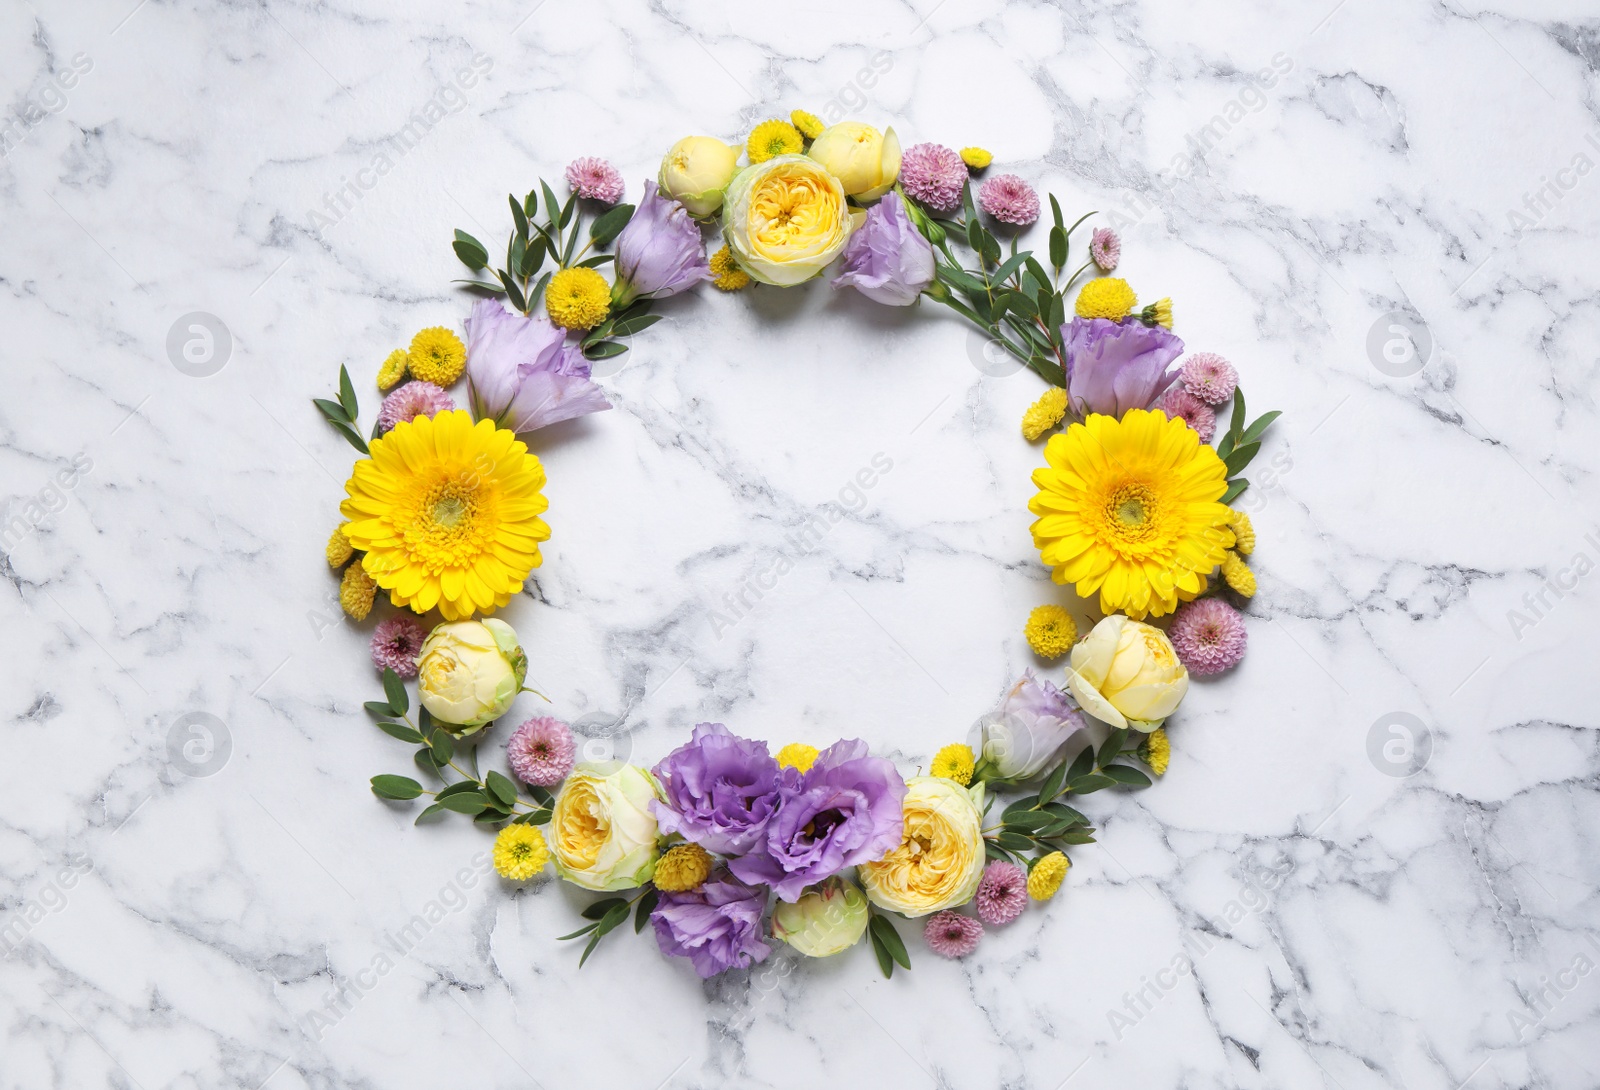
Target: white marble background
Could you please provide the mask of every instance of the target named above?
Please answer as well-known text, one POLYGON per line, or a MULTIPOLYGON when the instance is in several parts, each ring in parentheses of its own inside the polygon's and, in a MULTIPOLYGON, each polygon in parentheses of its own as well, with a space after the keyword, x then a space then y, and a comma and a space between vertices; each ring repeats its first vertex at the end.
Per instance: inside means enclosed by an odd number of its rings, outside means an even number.
MULTIPOLYGON (((0 496, 6 525, 0 814, 0 1085, 6 1088, 769 1087, 866 1084, 899 1087, 1591 1087, 1600 1082, 1594 643, 1600 499, 1595 346, 1600 335, 1600 19, 1580 0, 1046 3, 947 0, 878 5, 369 0, 201 5, 189 0, 6 1, 3 7, 0 496), (503 240, 506 198, 584 153, 612 157, 636 193, 668 142, 692 131, 732 137, 797 105, 895 125, 908 142, 979 143, 1078 210, 1122 210, 1127 274, 1144 297, 1174 296, 1180 335, 1237 362, 1254 410, 1284 409, 1253 475, 1259 585, 1243 667, 1194 690, 1173 725, 1173 770, 1154 791, 1091 797, 1103 842, 1080 850, 1065 893, 955 964, 932 957, 908 928, 916 969, 884 983, 867 951, 703 984, 642 937, 614 936, 580 974, 565 932, 583 899, 554 884, 516 891, 480 869, 487 836, 463 822, 418 829, 367 792, 371 773, 408 770, 410 757, 359 710, 375 693, 362 626, 340 623, 321 553, 353 454, 309 406, 347 362, 371 412, 376 365, 422 325, 460 323, 450 229, 503 240), (194 311, 215 317, 232 344, 214 375, 186 375, 167 350, 169 330, 194 311), (310 213, 383 154, 394 166, 320 232, 310 213), (1398 777, 1380 749, 1391 722, 1408 724, 1424 769, 1398 777), (1426 357, 1385 363, 1391 311, 1425 333, 1426 357), (406 921, 431 909, 438 922, 384 973, 371 968, 406 921), (169 747, 197 712, 214 726, 211 760, 169 747), (432 101, 451 108, 402 154, 393 140, 432 101), (330 1027, 307 1018, 342 987, 352 1002, 330 1027), (1178 169, 1189 137, 1211 127, 1212 148, 1178 169), (489 74, 463 91, 454 74, 481 54, 489 74)), ((531 592, 509 610, 558 715, 623 718, 635 756, 654 761, 705 717, 778 742, 861 734, 911 767, 964 730, 1030 658, 1019 629, 1029 607, 1059 597, 1028 543, 1028 473, 1040 456, 1016 432, 1036 379, 981 372, 982 346, 942 312, 893 313, 813 288, 681 299, 604 383, 617 410, 540 436, 555 532, 531 592), (831 534, 720 636, 710 618, 880 451, 894 464, 831 534)))

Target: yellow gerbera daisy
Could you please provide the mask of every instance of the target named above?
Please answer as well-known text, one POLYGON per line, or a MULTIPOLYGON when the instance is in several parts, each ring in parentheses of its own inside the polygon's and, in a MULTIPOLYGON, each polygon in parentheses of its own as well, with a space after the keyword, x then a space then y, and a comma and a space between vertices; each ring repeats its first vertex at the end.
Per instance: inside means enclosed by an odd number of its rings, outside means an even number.
POLYGON ((780 155, 801 153, 805 145, 800 132, 795 126, 781 120, 774 119, 761 123, 751 133, 747 142, 748 159, 752 165, 760 163, 780 155))
POLYGON ((1025 626, 1025 637, 1031 649, 1042 657, 1050 659, 1058 658, 1070 651, 1077 638, 1077 625, 1069 612, 1060 606, 1047 604, 1037 607, 1031 611, 1025 626))
POLYGON ((1057 893, 1071 865, 1069 859, 1061 851, 1054 851, 1037 860, 1032 867, 1027 878, 1027 890, 1032 900, 1047 901, 1057 893))
POLYGON ((493 846, 492 859, 495 870, 500 876, 517 881, 524 881, 539 874, 549 861, 550 853, 542 834, 537 828, 526 824, 511 824, 503 828, 497 836, 493 846))
POLYGON ((819 755, 819 751, 816 747, 803 743, 789 743, 781 748, 776 755, 776 761, 781 766, 794 768, 803 773, 809 770, 819 755))
POLYGON ((1026 440, 1030 442, 1035 441, 1061 421, 1065 415, 1068 405, 1067 393, 1063 388, 1053 386, 1047 390, 1026 410, 1022 423, 1022 432, 1026 440))
POLYGON ((407 375, 409 364, 409 355, 405 349, 395 349, 384 361, 377 376, 376 382, 379 389, 386 391, 393 387, 407 375))
POLYGON ((1122 611, 1135 620, 1168 614, 1200 593, 1207 577, 1223 560, 1234 541, 1231 510, 1218 501, 1227 488, 1225 464, 1181 419, 1168 419, 1163 413, 1135 409, 1120 419, 1098 413, 1050 438, 1045 447, 1047 466, 1034 471, 1032 480, 1040 489, 1028 506, 1038 518, 1032 526, 1034 542, 1057 583, 1070 584, 1085 598, 1098 594, 1100 610, 1107 615, 1122 611))
POLYGON ((422 613, 437 606, 446 620, 460 620, 505 606, 521 588, 530 570, 542 563, 538 543, 548 539, 550 527, 539 517, 549 505, 541 491, 546 479, 541 463, 513 433, 486 420, 474 424, 467 410, 452 410, 403 422, 370 444, 370 457, 356 462, 340 512, 349 522, 343 530, 353 546, 366 552, 361 564, 395 604, 422 613))
POLYGON ((1136 295, 1124 278, 1103 277, 1089 280, 1080 291, 1075 304, 1075 312, 1081 318, 1102 318, 1118 320, 1127 316, 1137 304, 1136 295))
POLYGON ((709 260, 713 286, 725 292, 740 291, 751 283, 751 278, 736 262, 729 247, 724 244, 709 260))
POLYGON ((969 746, 959 743, 942 747, 933 759, 930 770, 930 775, 952 780, 964 786, 970 785, 975 769, 975 754, 969 746))
POLYGON ((604 320, 610 308, 611 290, 604 277, 592 267, 575 267, 561 270, 552 277, 545 291, 545 302, 548 315, 555 325, 572 330, 588 330, 604 320))
POLYGON ((959 153, 962 160, 968 167, 977 170, 981 170, 989 166, 993 160, 993 154, 984 148, 974 146, 962 148, 959 153))
POLYGON ((432 327, 417 332, 411 343, 407 361, 410 374, 416 379, 445 387, 455 382, 462 374, 466 361, 466 348, 457 335, 445 327, 432 327))
POLYGON ((819 117, 806 111, 797 109, 791 112, 790 120, 794 127, 807 139, 814 139, 821 135, 825 126, 819 117))

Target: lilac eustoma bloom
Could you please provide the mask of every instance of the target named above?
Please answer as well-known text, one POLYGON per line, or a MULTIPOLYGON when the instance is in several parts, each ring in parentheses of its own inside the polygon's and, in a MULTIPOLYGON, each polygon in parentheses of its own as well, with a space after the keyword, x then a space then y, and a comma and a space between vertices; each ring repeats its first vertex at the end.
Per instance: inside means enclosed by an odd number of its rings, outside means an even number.
POLYGON ((1096 412, 1118 418, 1131 409, 1147 409, 1180 375, 1167 367, 1184 352, 1183 340, 1165 329, 1135 320, 1121 322, 1100 318, 1074 318, 1062 331, 1069 371, 1067 387, 1071 407, 1080 418, 1096 412))
POLYGON ((906 785, 890 760, 872 756, 866 743, 858 739, 840 741, 822 752, 804 775, 787 768, 780 782, 778 812, 768 822, 759 843, 749 853, 729 861, 730 870, 744 881, 770 885, 781 900, 795 902, 806 888, 849 866, 880 859, 902 843, 906 785))
POLYGON ((701 723, 695 727, 690 741, 671 752, 653 769, 663 788, 663 801, 653 801, 651 805, 662 834, 678 834, 708 850, 723 855, 739 855, 752 849, 761 839, 768 821, 778 807, 781 770, 764 743, 735 736, 723 724, 701 723))
POLYGON ((466 322, 469 398, 477 420, 488 419, 517 433, 526 433, 563 420, 611 408, 600 388, 590 379, 590 367, 577 346, 566 342, 564 332, 542 316, 531 318, 507 312, 496 299, 478 300, 466 322))
POLYGON ((709 978, 731 968, 742 968, 765 959, 773 949, 763 938, 767 891, 744 884, 720 871, 696 890, 684 892, 662 892, 650 918, 663 954, 689 958, 700 978, 709 978))
POLYGON ((916 228, 905 208, 903 200, 898 193, 890 192, 868 211, 864 222, 851 236, 843 252, 840 271, 832 282, 835 289, 849 285, 875 301, 885 305, 904 306, 912 304, 934 279, 935 261, 932 246, 916 228))
POLYGON ((617 284, 613 310, 619 310, 638 298, 663 298, 680 293, 712 277, 700 228, 679 202, 661 195, 655 181, 646 181, 644 197, 615 241, 617 284))

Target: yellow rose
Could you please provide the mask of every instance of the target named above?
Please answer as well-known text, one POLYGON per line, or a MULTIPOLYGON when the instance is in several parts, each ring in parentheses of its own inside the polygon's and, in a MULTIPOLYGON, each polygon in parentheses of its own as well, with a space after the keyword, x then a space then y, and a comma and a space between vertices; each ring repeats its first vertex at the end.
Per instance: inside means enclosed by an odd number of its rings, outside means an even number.
POLYGON ((680 140, 672 146, 664 157, 658 175, 658 183, 663 191, 678 201, 696 218, 707 218, 722 206, 724 191, 736 172, 739 149, 715 138, 704 136, 690 136, 680 140))
POLYGON ((1072 651, 1068 688, 1083 710, 1114 727, 1128 727, 1150 733, 1175 710, 1187 691, 1188 675, 1164 632, 1150 625, 1115 614, 1100 621, 1072 651))
POLYGON ((513 628, 496 618, 482 621, 462 621, 437 625, 424 642, 417 666, 420 702, 436 720, 457 736, 470 735, 508 711, 522 687, 528 665, 513 628))
POLYGON ((775 157, 741 171, 727 188, 723 210, 724 237, 738 264, 757 281, 778 286, 792 286, 814 277, 836 258, 847 242, 853 226, 840 181, 814 161, 800 154, 775 157))
POLYGON ((844 122, 828 127, 816 138, 807 154, 840 180, 846 194, 862 201, 870 201, 885 194, 896 182, 901 166, 902 148, 892 127, 881 133, 872 126, 857 122, 844 122))
POLYGON ((869 899, 881 907, 915 918, 967 903, 975 895, 986 861, 982 835, 983 785, 977 785, 970 790, 947 778, 927 776, 908 779, 904 805, 904 843, 879 861, 858 866, 858 876, 869 899))
POLYGON ((580 764, 572 771, 555 800, 547 838, 557 870, 564 879, 594 892, 636 888, 652 878, 659 857, 658 828, 650 804, 661 796, 659 786, 650 771, 626 764, 606 773, 600 765, 580 764))

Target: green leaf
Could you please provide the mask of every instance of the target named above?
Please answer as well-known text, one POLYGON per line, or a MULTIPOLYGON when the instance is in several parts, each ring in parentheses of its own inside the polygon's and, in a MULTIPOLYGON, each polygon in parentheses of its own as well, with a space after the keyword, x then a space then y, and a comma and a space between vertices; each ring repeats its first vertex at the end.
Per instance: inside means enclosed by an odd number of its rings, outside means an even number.
POLYGON ((610 335, 617 336, 631 336, 648 328, 661 320, 661 315, 643 315, 635 317, 619 320, 613 323, 610 335))
POLYGON ((998 267, 991 276, 991 283, 998 285, 1009 280, 1031 257, 1031 253, 1023 252, 1014 255, 1009 258, 998 267))
POLYGON ((1069 782, 1089 773, 1093 769, 1095 753, 1092 745, 1085 745, 1071 764, 1065 777, 1069 782))
POLYGON ((567 200, 561 209, 558 226, 563 229, 567 227, 572 219, 572 215, 577 203, 577 192, 570 193, 567 200))
POLYGON ((1071 791, 1078 794, 1085 794, 1094 792, 1110 786, 1114 786, 1118 781, 1106 775, 1097 773, 1092 773, 1072 779, 1070 786, 1071 791))
POLYGON ((390 735, 402 741, 415 744, 422 741, 422 735, 413 729, 401 723, 386 721, 379 721, 377 726, 390 735))
POLYGON ((383 718, 390 717, 401 713, 397 712, 387 703, 370 701, 364 703, 363 707, 370 714, 376 717, 383 718))
POLYGON ((987 859, 996 860, 1008 860, 1013 857, 990 838, 984 838, 985 851, 987 859))
POLYGON ((531 310, 537 303, 553 274, 551 271, 546 271, 536 283, 533 289, 526 297, 526 309, 531 310))
POLYGON ((634 204, 619 204, 596 218, 590 226, 590 237, 596 245, 604 246, 613 241, 626 225, 634 211, 634 204))
POLYGON ((364 439, 348 425, 340 423, 333 423, 336 430, 357 450, 364 455, 371 453, 364 439))
POLYGON ((414 826, 422 824, 424 820, 445 812, 445 808, 436 802, 429 805, 422 810, 414 821, 414 826))
POLYGON ((525 312, 529 309, 527 301, 515 279, 506 270, 496 270, 496 274, 505 288, 509 300, 517 310, 525 312))
POLYGON ((1232 451, 1234 447, 1234 436, 1230 433, 1225 433, 1220 441, 1216 444, 1215 449, 1218 456, 1225 460, 1232 451))
POLYGON ((1048 812, 1069 820, 1084 824, 1089 824, 1083 814, 1071 807, 1059 802, 1054 802, 1047 805, 1044 809, 1048 812))
POLYGON ((538 195, 536 190, 530 190, 524 199, 523 205, 525 213, 530 220, 537 216, 538 202, 538 195))
POLYGON ((1128 728, 1116 728, 1109 732, 1107 739, 1102 745, 1096 757, 1096 763, 1102 767, 1108 764, 1122 751, 1129 734, 1128 728))
POLYGON ((1235 447, 1240 443, 1246 422, 1245 417, 1246 410, 1242 386, 1236 386, 1231 411, 1229 423, 1229 434, 1233 437, 1235 447))
POLYGON ((1044 800, 1049 800, 1060 794, 1067 776, 1068 766, 1066 762, 1062 761, 1047 774, 1039 792, 1039 799, 1044 800))
POLYGON ((529 233, 529 221, 524 209, 514 196, 507 196, 510 205, 517 237, 526 243, 529 233))
POLYGON ((969 224, 978 220, 977 211, 972 194, 970 180, 963 182, 962 197, 962 205, 965 217, 969 224))
POLYGON ((956 266, 950 265, 938 265, 937 269, 941 279, 955 287, 966 292, 987 295, 988 287, 983 280, 956 266))
POLYGON ((429 739, 435 763, 441 767, 449 764, 453 757, 454 751, 450 736, 444 730, 436 730, 429 739))
POLYGON ((1250 482, 1246 479, 1242 478, 1238 478, 1229 482, 1229 487, 1219 501, 1224 504, 1228 504, 1239 495, 1248 487, 1250 482))
POLYGON ((393 669, 386 667, 382 675, 382 682, 392 715, 403 716, 409 709, 409 701, 407 692, 403 681, 393 669))
POLYGON ((618 897, 611 897, 594 902, 583 909, 580 914, 587 920, 600 921, 614 908, 619 905, 627 905, 626 899, 618 897))
POLYGON ((371 778, 371 788, 374 794, 382 798, 397 800, 407 800, 417 798, 422 792, 421 784, 408 777, 393 775, 378 775, 371 778))
POLYGON ((521 820, 526 824, 535 825, 542 825, 546 824, 551 820, 552 814, 552 810, 548 808, 541 808, 524 814, 521 820))
POLYGON ((628 350, 628 346, 616 341, 603 341, 583 349, 583 354, 587 359, 596 360, 614 357, 622 354, 628 350))
POLYGON ((434 776, 439 776, 438 766, 434 763, 431 748, 424 746, 414 752, 414 761, 422 771, 434 776))
POLYGON ((1032 795, 1017 800, 1006 807, 1002 813, 1002 820, 1008 820, 1015 814, 1032 809, 1038 804, 1040 796, 1032 795))
POLYGON ((454 233, 455 237, 452 247, 459 259, 467 266, 475 271, 483 269, 488 263, 487 251, 483 244, 466 232, 456 229, 454 233))
POLYGON ((906 948, 897 930, 886 916, 876 913, 871 913, 869 927, 892 959, 903 968, 909 970, 911 966, 906 948))
POLYGON ((1059 226, 1051 227, 1049 235, 1049 249, 1051 264, 1057 270, 1061 269, 1067 262, 1069 249, 1067 237, 1064 229, 1059 226))
POLYGON ((597 927, 586 946, 580 958, 579 966, 580 970, 586 962, 587 959, 597 946, 602 936, 597 927))
POLYGON ((1030 810, 1008 816, 1004 821, 1004 828, 1026 834, 1035 832, 1059 821, 1059 817, 1040 810, 1030 810))
POLYGON ((1274 410, 1264 414, 1249 426, 1244 432, 1241 439, 1241 443, 1248 443, 1259 439, 1264 433, 1267 427, 1282 414, 1281 411, 1274 410))
POLYGON ((869 936, 875 956, 883 976, 887 979, 892 979, 894 964, 892 957, 875 930, 869 926, 869 936))
POLYGON ((1092 829, 1081 829, 1077 830, 1069 830, 1056 839, 1068 844, 1087 844, 1096 842, 1092 829))
POLYGON ((575 267, 592 268, 598 268, 616 260, 614 254, 600 254, 585 259, 576 263, 575 267))
POLYGON ((1052 214, 1054 227, 1058 229, 1062 229, 1064 220, 1059 204, 1055 196, 1050 193, 1049 198, 1052 214))
POLYGON ((345 412, 343 406, 334 401, 320 398, 312 398, 313 402, 328 420, 336 424, 348 424, 353 422, 345 412))
POLYGON ((540 185, 545 201, 545 218, 552 227, 556 226, 560 213, 560 205, 556 198, 554 193, 547 183, 541 178, 540 185))
POLYGON ((479 786, 472 780, 462 780, 451 784, 440 790, 436 795, 436 799, 442 799, 454 795, 477 790, 479 786))
POLYGON ((524 279, 530 278, 539 271, 543 264, 548 251, 546 243, 542 237, 535 237, 527 245, 520 266, 515 270, 524 279))
POLYGON ((589 934, 598 927, 598 923, 592 923, 582 928, 564 936, 558 936, 556 941, 566 941, 580 937, 589 934))
POLYGON ((1025 852, 1031 849, 1033 845, 1030 837, 1003 829, 995 837, 996 842, 1003 848, 1009 851, 1018 853, 1025 852))
POLYGON ((1049 316, 1046 321, 1046 325, 1052 332, 1052 337, 1059 336, 1059 330, 1065 323, 1065 306, 1060 294, 1052 294, 1048 310, 1049 316))
POLYGON ((641 933, 650 920, 650 916, 659 900, 659 892, 653 885, 640 897, 635 910, 634 928, 636 933, 641 933))
POLYGON ((358 419, 358 404, 352 383, 346 367, 341 364, 339 380, 339 400, 346 413, 348 419, 352 424, 358 419))
POLYGON ((439 797, 436 801, 446 809, 458 813, 470 815, 475 815, 482 812, 487 806, 487 801, 481 792, 473 790, 439 797))
POLYGON ((1229 478, 1233 476, 1244 469, 1254 457, 1260 448, 1260 441, 1246 443, 1229 453, 1224 460, 1229 478))
POLYGON ((1120 765, 1104 765, 1101 773, 1120 784, 1138 787, 1149 787, 1153 782, 1144 772, 1130 766, 1120 765))
POLYGON ((514 808, 517 798, 517 790, 514 784, 506 777, 497 771, 490 769, 485 779, 485 785, 490 793, 508 810, 514 808))

